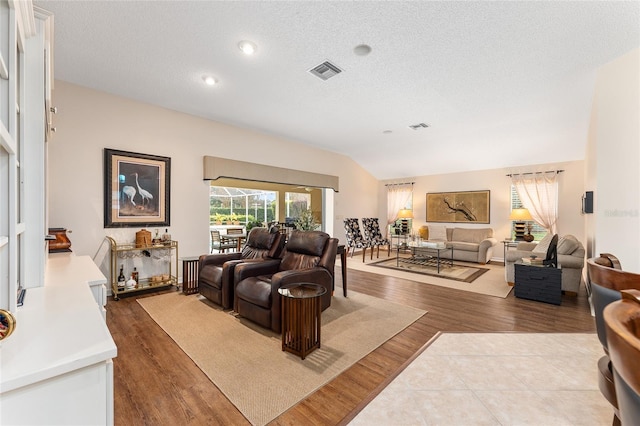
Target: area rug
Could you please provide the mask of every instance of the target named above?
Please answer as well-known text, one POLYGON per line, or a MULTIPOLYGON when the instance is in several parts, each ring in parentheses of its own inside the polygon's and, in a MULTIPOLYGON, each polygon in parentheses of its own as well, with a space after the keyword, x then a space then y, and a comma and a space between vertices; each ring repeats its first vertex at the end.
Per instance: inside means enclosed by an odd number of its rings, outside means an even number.
POLYGON ((454 263, 452 266, 441 264, 439 273, 436 266, 413 263, 402 261, 398 262, 395 258, 390 258, 370 263, 370 265, 379 267, 392 269, 437 277, 442 278, 470 283, 483 274, 489 271, 490 269, 478 267, 458 264, 454 263))
MULTIPOLYGON (((442 277, 422 274, 407 270, 400 270, 375 266, 371 264, 381 260, 391 260, 395 265, 395 257, 393 254, 389 257, 381 252, 379 260, 374 257, 373 261, 367 256, 366 261, 362 263, 362 256, 356 253, 353 257, 348 257, 347 264, 347 270, 351 269, 404 279, 416 282, 444 287, 481 294, 497 297, 506 298, 513 288, 506 283, 505 276, 505 272, 503 264, 491 264, 481 265, 473 263, 463 262, 455 262, 471 267, 479 267, 487 270, 470 283, 448 279, 442 277)), ((340 266, 339 258, 335 263, 340 266)))
POLYGON ((336 295, 330 307, 322 313, 321 348, 314 351, 303 360, 296 356, 282 351, 280 336, 217 307, 199 295, 186 296, 176 292, 140 299, 138 303, 198 366, 253 425, 264 425, 316 390, 425 314, 425 311, 350 291, 348 298, 336 295))

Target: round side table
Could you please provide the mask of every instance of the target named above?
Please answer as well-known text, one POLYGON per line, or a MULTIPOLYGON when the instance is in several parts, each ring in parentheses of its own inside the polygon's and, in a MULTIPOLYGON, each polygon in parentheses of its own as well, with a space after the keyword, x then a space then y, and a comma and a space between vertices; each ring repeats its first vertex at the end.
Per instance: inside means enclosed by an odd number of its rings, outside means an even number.
POLYGON ((327 292, 326 288, 314 283, 297 283, 282 286, 278 291, 282 298, 281 308, 282 312, 282 350, 300 356, 302 360, 315 349, 320 348, 321 336, 321 296, 327 292))

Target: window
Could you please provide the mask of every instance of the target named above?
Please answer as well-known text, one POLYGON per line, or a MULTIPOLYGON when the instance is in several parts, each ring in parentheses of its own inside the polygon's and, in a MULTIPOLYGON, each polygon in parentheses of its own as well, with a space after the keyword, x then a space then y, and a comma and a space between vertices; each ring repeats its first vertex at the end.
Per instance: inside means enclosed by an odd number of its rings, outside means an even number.
POLYGON ((210 225, 228 225, 239 224, 246 225, 255 222, 266 223, 276 220, 277 214, 277 193, 274 191, 230 187, 210 186, 210 225))
POLYGON ((301 213, 311 208, 311 194, 307 193, 285 192, 285 222, 290 222, 301 216, 301 213))
MULTIPOLYGON (((531 233, 534 237, 534 241, 539 241, 546 235, 548 231, 543 227, 537 223, 533 221, 528 221, 526 225, 531 225, 531 231, 526 230, 531 233)), ((511 209, 523 208, 523 206, 517 191, 514 185, 511 185, 511 209)), ((511 233, 512 240, 515 236, 513 225, 513 221, 512 220, 511 233)))

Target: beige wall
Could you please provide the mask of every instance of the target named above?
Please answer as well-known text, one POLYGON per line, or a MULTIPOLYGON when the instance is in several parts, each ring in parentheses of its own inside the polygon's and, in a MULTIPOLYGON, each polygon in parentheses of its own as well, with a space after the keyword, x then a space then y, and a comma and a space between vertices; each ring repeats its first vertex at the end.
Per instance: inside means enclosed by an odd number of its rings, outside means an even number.
POLYGON ((635 49, 601 68, 598 73, 592 110, 586 161, 587 184, 589 189, 594 191, 595 212, 589 219, 590 225, 587 230, 590 247, 590 256, 596 256, 602 252, 613 253, 619 258, 624 269, 640 273, 640 49, 635 49))
MULTIPOLYGON (((55 81, 54 104, 59 109, 55 118, 56 134, 48 145, 49 159, 48 181, 49 187, 49 226, 71 229, 72 250, 77 254, 94 256, 101 248, 98 258, 104 256, 102 244, 106 235, 114 236, 117 241, 134 241, 137 228, 117 229, 103 229, 103 149, 108 148, 171 157, 171 221, 170 232, 173 238, 179 241, 180 256, 193 256, 208 252, 209 245, 209 182, 202 180, 203 155, 208 155, 339 176, 341 193, 335 194, 335 217, 374 215, 378 207, 376 179, 348 157, 312 148, 287 140, 215 122, 88 89, 61 81, 55 81)), ((344 233, 341 220, 337 220, 328 232, 344 241, 344 233)))
MULTIPOLYGON (((478 228, 489 227, 493 228, 495 238, 502 240, 510 235, 511 223, 508 218, 510 211, 510 193, 511 179, 505 175, 512 173, 518 173, 564 169, 558 176, 559 187, 558 226, 558 235, 572 234, 584 243, 585 239, 584 226, 584 218, 581 212, 581 197, 584 187, 584 161, 579 161, 527 166, 516 170, 507 168, 468 172, 426 176, 402 179, 402 182, 415 181, 413 202, 414 210, 413 228, 416 230, 426 223, 426 194, 433 192, 469 191, 482 190, 490 190, 490 224, 445 224, 449 227, 457 226, 461 227, 478 228)), ((378 197, 382 200, 386 200, 386 183, 393 183, 394 181, 380 181, 378 197)), ((386 216, 386 206, 382 201, 378 213, 382 219, 386 216)), ((494 258, 503 258, 501 244, 494 253, 494 258)))

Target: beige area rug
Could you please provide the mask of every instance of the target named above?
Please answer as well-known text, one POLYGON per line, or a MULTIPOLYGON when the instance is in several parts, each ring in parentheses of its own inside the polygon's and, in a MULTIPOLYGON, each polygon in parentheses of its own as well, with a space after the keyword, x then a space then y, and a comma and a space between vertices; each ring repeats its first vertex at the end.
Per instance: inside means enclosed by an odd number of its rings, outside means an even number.
POLYGON ((179 293, 170 293, 137 300, 140 304, 158 324, 198 366, 253 425, 264 425, 333 378, 424 315, 426 311, 397 304, 351 291, 346 299, 337 290, 331 306, 322 313, 322 346, 303 359, 282 351, 280 336, 219 308, 199 295, 186 296, 179 293))
MULTIPOLYGON (((395 252, 388 258, 386 253, 381 251, 379 259, 375 257, 371 260, 368 254, 364 264, 362 261, 362 253, 355 253, 352 257, 348 257, 347 264, 347 268, 383 275, 396 277, 422 283, 434 285, 498 297, 506 298, 513 287, 509 286, 505 279, 504 265, 494 265, 490 264, 482 265, 456 261, 456 263, 473 267, 481 267, 488 270, 470 283, 421 274, 408 271, 377 267, 377 266, 370 264, 385 259, 392 259, 395 266, 395 252)), ((335 262, 340 265, 339 259, 335 262)))
POLYGON ((475 266, 456 264, 449 265, 448 261, 441 262, 439 273, 437 266, 411 262, 402 261, 398 262, 396 258, 390 258, 369 263, 369 265, 385 268, 442 278, 470 283, 488 271, 488 269, 475 266))

